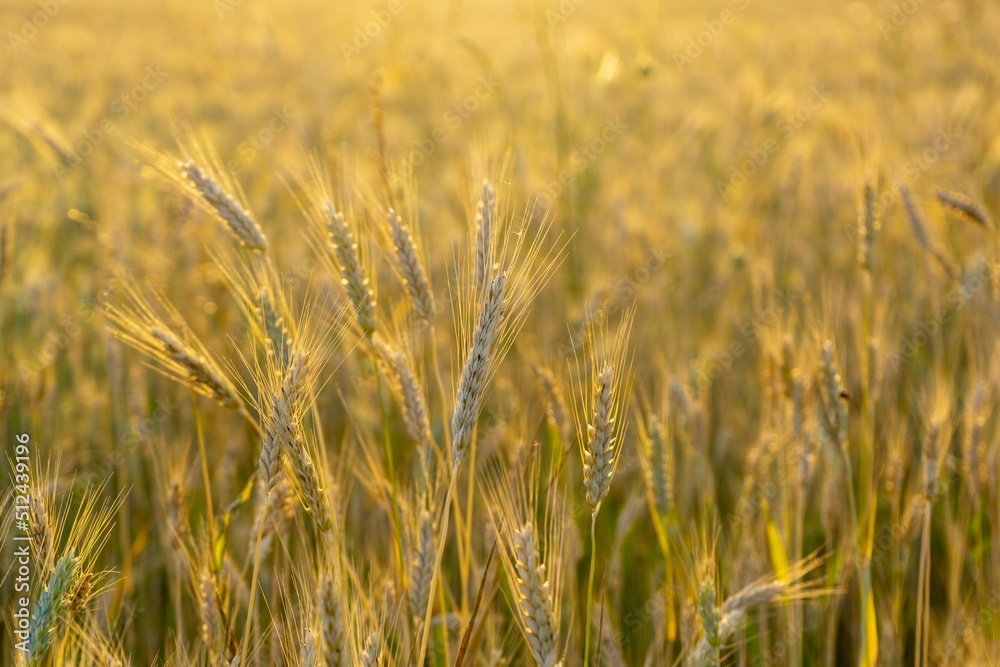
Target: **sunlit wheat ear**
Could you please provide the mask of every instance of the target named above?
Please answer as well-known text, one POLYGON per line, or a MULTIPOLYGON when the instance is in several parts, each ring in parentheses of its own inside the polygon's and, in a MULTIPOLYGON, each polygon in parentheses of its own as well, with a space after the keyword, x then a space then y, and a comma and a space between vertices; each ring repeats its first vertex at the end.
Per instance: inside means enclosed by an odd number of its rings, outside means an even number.
POLYGON ((416 543, 410 564, 408 584, 408 602, 411 614, 416 619, 421 619, 427 605, 430 592, 429 588, 431 579, 435 552, 434 546, 434 527, 430 513, 424 509, 421 514, 416 543))
POLYGON ((200 629, 202 641, 213 652, 221 643, 221 624, 218 611, 219 607, 217 590, 211 573, 206 567, 200 574, 198 578, 198 598, 201 621, 200 629))
POLYGON ((220 219, 243 245, 260 252, 266 252, 268 245, 265 235, 249 211, 238 203, 234 196, 230 194, 206 171, 189 159, 179 162, 178 167, 182 175, 190 182, 191 186, 211 207, 212 212, 220 219))
POLYGON ((320 578, 318 589, 319 599, 318 603, 320 622, 320 643, 322 658, 322 664, 328 667, 348 667, 351 663, 347 618, 340 588, 337 584, 335 578, 328 574, 323 574, 320 578))
POLYGON ((410 228, 394 210, 390 208, 387 217, 390 235, 394 251, 395 267, 401 278, 412 304, 414 313, 426 324, 432 324, 435 318, 436 310, 433 293, 410 228))
POLYGON ((587 344, 590 356, 589 388, 584 378, 588 376, 584 364, 578 358, 576 370, 577 404, 577 418, 584 477, 585 497, 593 512, 596 513, 609 490, 620 457, 622 440, 626 429, 622 417, 624 405, 628 403, 631 380, 631 353, 628 348, 628 340, 634 315, 634 310, 628 310, 623 315, 616 332, 609 332, 606 321, 590 323, 587 330, 587 344))
POLYGON ((453 449, 452 454, 454 466, 458 466, 471 440, 479 413, 481 402, 491 375, 494 356, 494 348, 497 341, 504 312, 504 300, 507 282, 506 274, 501 271, 494 278, 483 302, 479 317, 473 334, 471 347, 460 378, 452 424, 453 449))
POLYGON ((160 309, 166 312, 170 322, 184 333, 177 333, 136 288, 126 287, 126 302, 120 306, 110 305, 107 310, 116 337, 142 353, 155 364, 155 368, 169 377, 188 384, 198 392, 213 399, 222 406, 245 413, 244 403, 236 389, 210 355, 204 345, 192 334, 180 315, 161 298, 157 299, 160 309))
POLYGON ((496 215, 496 191, 491 185, 488 179, 483 179, 481 186, 481 195, 476 207, 475 221, 476 225, 476 283, 480 288, 484 287, 491 274, 494 258, 494 227, 496 215))
POLYGON ((500 540, 499 552, 512 593, 510 602, 518 626, 537 666, 552 667, 560 663, 560 609, 563 591, 563 565, 566 561, 564 542, 564 509, 559 490, 550 487, 542 494, 537 451, 532 451, 525 474, 507 473, 496 467, 486 473, 483 482, 490 505, 492 519, 500 540))
POLYGON ((34 608, 27 660, 28 666, 41 665, 46 658, 55 640, 59 635, 64 624, 68 621, 70 596, 78 576, 80 560, 70 549, 56 564, 34 608))
POLYGON ((369 335, 374 332, 376 327, 375 305, 375 296, 360 260, 359 249, 352 232, 343 214, 335 210, 332 203, 327 201, 324 205, 329 235, 329 242, 335 258, 342 284, 357 313, 358 322, 364 332, 369 335))
POLYGON ((428 410, 423 388, 417 377, 406 351, 400 346, 393 345, 380 336, 374 336, 373 341, 379 359, 387 369, 391 388, 401 407, 407 434, 414 443, 421 447, 430 446, 433 441, 430 429, 428 410))
POLYGON ((282 366, 287 367, 292 349, 292 338, 288 329, 285 325, 285 318, 278 303, 276 303, 268 289, 264 288, 260 290, 260 315, 264 325, 264 330, 267 336, 268 349, 280 362, 282 366))
POLYGON ((878 229, 878 220, 876 212, 876 203, 877 195, 875 186, 870 179, 866 179, 864 186, 862 203, 858 226, 858 253, 861 266, 867 271, 871 271, 872 261, 872 250, 875 235, 878 229))
POLYGON ((935 193, 938 200, 942 205, 957 212, 967 219, 988 228, 992 227, 992 221, 985 209, 977 204, 971 199, 963 194, 938 188, 935 193))
POLYGON ((147 162, 168 179, 185 191, 201 208, 221 222, 241 244, 260 253, 265 253, 268 248, 267 238, 245 202, 246 198, 239 186, 222 166, 218 156, 193 138, 189 128, 182 128, 178 138, 181 157, 174 157, 145 142, 132 144, 147 162))

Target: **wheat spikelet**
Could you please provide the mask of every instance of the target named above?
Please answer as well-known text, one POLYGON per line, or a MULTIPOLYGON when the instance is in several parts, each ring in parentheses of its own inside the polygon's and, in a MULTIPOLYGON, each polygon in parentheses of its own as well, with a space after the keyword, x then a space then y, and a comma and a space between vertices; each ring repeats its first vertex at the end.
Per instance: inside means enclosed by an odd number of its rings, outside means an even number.
POLYGON ((379 357, 388 368, 391 379, 390 387, 399 401, 402 411, 407 434, 413 442, 422 447, 432 443, 428 411, 423 391, 406 354, 402 348, 393 346, 379 336, 372 338, 379 357))
POLYGON ((435 315, 435 302, 426 273, 420 259, 411 230, 393 209, 389 209, 387 217, 399 272, 403 280, 404 286, 411 300, 414 311, 421 320, 428 324, 433 323, 435 315))
POLYGON ((584 451, 584 482, 587 502, 595 511, 606 496, 613 476, 618 451, 615 446, 617 439, 614 434, 614 412, 613 389, 614 369, 606 365, 598 373, 595 379, 593 391, 593 407, 592 420, 587 426, 588 439, 584 451))
POLYGON ((472 340, 472 344, 460 378, 455 409, 452 422, 453 452, 453 463, 457 467, 471 441, 490 370, 494 345, 497 339, 504 310, 504 298, 506 286, 506 274, 500 271, 493 280, 482 306, 472 340))
POLYGON ((303 639, 301 642, 299 658, 299 663, 300 667, 319 667, 319 659, 314 634, 310 628, 306 628, 303 639))
POLYGON ((338 586, 331 576, 323 574, 319 582, 319 589, 320 641, 323 665, 327 667, 348 667, 351 663, 346 628, 346 618, 338 586))
POLYGON ((654 503, 661 516, 666 516, 670 511, 673 501, 673 493, 670 454, 664 426, 658 417, 654 415, 650 418, 648 438, 649 438, 649 462, 648 469, 649 485, 653 495, 654 503))
POLYGON ((242 406, 242 401, 235 389, 216 366, 209 360, 184 344, 170 332, 161 328, 154 328, 150 333, 153 338, 160 342, 163 352, 178 366, 186 370, 188 381, 206 395, 211 397, 224 407, 238 409, 242 406))
POLYGON ((426 608, 430 592, 429 588, 433 569, 434 547, 434 534, 432 518, 427 510, 421 512, 417 547, 410 566, 409 579, 408 601, 411 613, 415 619, 420 619, 426 608))
POLYGON ((555 376, 547 369, 538 367, 537 372, 538 380, 546 397, 546 412, 549 420, 559 433, 564 443, 568 443, 571 439, 570 417, 567 412, 566 402, 555 376))
POLYGON ((546 567, 541 561, 533 524, 529 522, 519 529, 513 532, 513 559, 516 572, 516 598, 521 618, 527 630, 526 637, 533 656, 537 664, 544 667, 551 667, 556 662, 558 633, 549 584, 546 574, 546 567))
POLYGON ((483 179, 481 186, 481 195, 477 205, 475 218, 476 224, 476 284, 479 289, 483 288, 488 281, 492 270, 495 250, 493 243, 496 232, 494 223, 496 208, 496 192, 487 179, 483 179))
POLYGON ((268 245, 265 235, 249 211, 242 207, 235 198, 204 170, 189 159, 177 163, 180 173, 211 207, 212 211, 221 219, 240 242, 255 251, 266 252, 268 245))
POLYGON ((292 339, 284 323, 284 319, 277 305, 273 300, 269 291, 265 288, 260 291, 260 310, 267 338, 268 349, 280 363, 282 367, 288 367, 290 356, 292 352, 292 339))
POLYGON ((373 631, 366 640, 360 655, 359 661, 362 667, 378 667, 382 644, 382 639, 381 634, 377 631, 373 631))
POLYGON ((221 633, 221 624, 218 612, 218 597, 213 577, 209 569, 204 569, 198 578, 198 592, 199 608, 201 616, 201 637, 206 646, 213 648, 218 646, 221 633))
POLYGON ((968 219, 987 228, 992 227, 992 222, 987 212, 983 208, 961 193, 953 192, 938 188, 936 191, 936 197, 941 204, 949 208, 958 212, 968 219))
POLYGON ((847 404, 839 370, 835 358, 834 350, 832 341, 826 341, 822 348, 818 383, 820 403, 820 435, 828 445, 843 449, 847 447, 847 433, 848 413, 847 404))
POLYGON ((322 207, 325 217, 328 239, 334 255, 341 281, 355 310, 358 322, 364 332, 368 335, 372 334, 376 329, 375 298, 361 261, 358 245, 343 213, 337 211, 329 200, 325 200, 322 207))
POLYGON ((30 544, 32 555, 42 577, 47 576, 52 567, 53 549, 53 540, 52 527, 44 496, 37 493, 30 496, 29 501, 29 514, 30 544))
POLYGON ((27 665, 32 666, 41 664, 45 659, 56 637, 58 631, 67 618, 71 593, 77 580, 79 559, 71 548, 56 564, 44 590, 35 605, 27 658, 27 665))

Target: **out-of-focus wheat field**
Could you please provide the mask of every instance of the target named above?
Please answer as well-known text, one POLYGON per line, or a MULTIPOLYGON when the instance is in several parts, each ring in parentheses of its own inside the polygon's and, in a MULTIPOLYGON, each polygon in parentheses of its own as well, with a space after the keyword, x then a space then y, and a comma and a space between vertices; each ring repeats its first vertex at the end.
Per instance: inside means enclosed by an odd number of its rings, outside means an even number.
POLYGON ((997 661, 1000 626, 1000 526, 997 334, 1000 330, 1000 110, 997 106, 1000 6, 987 0, 602 2, 223 0, 4 0, 0 12, 0 432, 6 459, 0 487, 0 662, 4 665, 824 665, 986 665, 997 661))

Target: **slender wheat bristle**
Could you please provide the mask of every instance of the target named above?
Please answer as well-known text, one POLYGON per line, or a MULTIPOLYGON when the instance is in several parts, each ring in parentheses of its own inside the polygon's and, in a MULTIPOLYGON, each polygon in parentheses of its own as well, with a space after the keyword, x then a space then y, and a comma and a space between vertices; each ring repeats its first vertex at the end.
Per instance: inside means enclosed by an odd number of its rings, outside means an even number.
POLYGON ((506 274, 501 271, 494 278, 482 306, 472 340, 471 348, 462 372, 457 394, 456 406, 452 422, 453 452, 453 463, 457 468, 471 440, 479 413, 481 400, 486 389, 493 348, 498 336, 501 320, 504 314, 504 300, 506 285, 506 274))
POLYGON ((411 613, 415 619, 421 619, 427 605, 430 592, 429 588, 432 574, 434 552, 434 532, 432 519, 430 513, 425 510, 421 512, 418 544, 410 566, 409 579, 408 601, 411 613))
POLYGON ((752 584, 737 593, 726 599, 721 608, 722 614, 730 614, 740 611, 745 611, 777 600, 788 591, 788 587, 785 583, 778 581, 764 582, 752 584))
POLYGON ((477 204, 476 215, 476 285, 480 290, 485 286, 491 274, 495 249, 491 246, 496 232, 494 228, 496 201, 496 192, 487 179, 483 179, 481 187, 481 196, 477 204))
POLYGON ((420 260, 412 233, 409 227, 393 209, 389 209, 387 216, 395 255, 405 288, 411 300, 414 311, 423 322, 432 324, 435 317, 435 304, 433 294, 424 267, 420 260))
POLYGON ((251 249, 260 252, 266 252, 268 245, 265 235, 249 211, 242 207, 235 198, 204 170, 191 160, 184 160, 178 164, 181 174, 203 198, 239 241, 251 249))
POLYGON ((370 336, 376 329, 375 296, 362 264, 358 245, 343 213, 337 211, 328 199, 323 205, 328 236, 342 283, 355 310, 358 322, 364 332, 370 336))
POLYGON ((532 655, 539 666, 550 667, 556 663, 558 633, 545 565, 541 561, 533 524, 527 521, 521 529, 513 532, 513 552, 517 578, 515 582, 517 603, 523 620, 528 630, 527 639, 532 655))
POLYGON ((351 664, 346 627, 346 617, 340 595, 340 590, 332 576, 325 574, 321 578, 319 584, 319 603, 321 638, 321 645, 323 664, 327 667, 347 667, 351 664))
POLYGON ((938 188, 936 191, 936 196, 939 202, 943 205, 958 212, 968 219, 987 228, 992 228, 992 221, 985 209, 978 205, 969 198, 963 194, 938 188))

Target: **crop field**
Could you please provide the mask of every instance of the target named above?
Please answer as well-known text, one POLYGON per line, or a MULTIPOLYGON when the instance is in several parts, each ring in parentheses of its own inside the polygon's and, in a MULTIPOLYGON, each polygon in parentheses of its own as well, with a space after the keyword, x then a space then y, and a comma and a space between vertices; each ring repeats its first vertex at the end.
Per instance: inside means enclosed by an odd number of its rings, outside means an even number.
POLYGON ((1000 663, 1000 441, 1000 4, 987 0, 764 1, 428 0, 3 0, 0 4, 0 592, 0 666, 695 666, 984 665, 1000 663))

